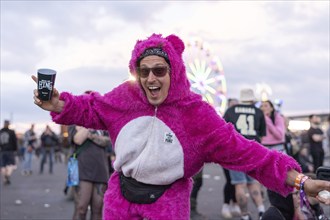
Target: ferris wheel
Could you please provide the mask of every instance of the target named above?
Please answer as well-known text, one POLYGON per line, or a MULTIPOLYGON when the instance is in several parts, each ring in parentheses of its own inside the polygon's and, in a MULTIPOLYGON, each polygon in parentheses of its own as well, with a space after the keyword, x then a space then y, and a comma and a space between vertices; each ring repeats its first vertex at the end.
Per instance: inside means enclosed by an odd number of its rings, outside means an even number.
POLYGON ((227 99, 226 97, 227 89, 225 77, 222 64, 219 58, 211 53, 209 44, 200 39, 196 38, 186 43, 186 48, 184 54, 184 59, 186 66, 187 76, 191 84, 191 87, 193 91, 202 95, 203 99, 213 106, 216 110, 218 114, 223 115, 226 108, 227 99))

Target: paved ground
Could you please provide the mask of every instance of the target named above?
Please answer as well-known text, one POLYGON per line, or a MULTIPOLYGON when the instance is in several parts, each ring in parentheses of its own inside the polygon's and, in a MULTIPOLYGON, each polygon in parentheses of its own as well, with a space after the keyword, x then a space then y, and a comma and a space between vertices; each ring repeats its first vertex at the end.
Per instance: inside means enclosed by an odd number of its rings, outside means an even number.
MULTIPOLYGON (((6 185, 0 184, 0 220, 21 220, 25 219, 40 220, 70 220, 73 212, 73 202, 66 197, 63 193, 66 171, 66 166, 62 163, 58 163, 54 165, 54 174, 49 174, 45 172, 42 176, 37 173, 39 165, 39 159, 34 158, 33 163, 34 172, 33 175, 25 177, 20 174, 20 167, 13 173, 11 185, 6 185)), ((209 220, 222 220, 220 213, 223 202, 223 195, 222 190, 225 181, 221 167, 215 164, 207 164, 204 169, 204 184, 199 194, 198 201, 198 211, 208 217, 209 220)), ((250 199, 249 208, 252 212, 254 219, 257 219, 257 211, 250 199)), ((330 208, 325 206, 328 217, 330 215, 330 208)), ((269 205, 267 198, 264 204, 269 205)), ((46 166, 45 171, 49 168, 46 166)))
MULTIPOLYGON (((0 220, 10 219, 15 220, 27 219, 40 220, 53 219, 55 220, 68 219, 72 216, 73 202, 68 200, 64 195, 63 191, 65 180, 66 169, 64 164, 54 164, 54 174, 49 174, 45 172, 42 176, 38 174, 39 160, 40 159, 34 158, 33 163, 34 173, 30 176, 22 176, 20 173, 20 167, 15 171, 11 179, 11 185, 1 185, 0 192, 1 192, 0 211, 0 220)), ((47 165, 45 170, 48 170, 47 165)))

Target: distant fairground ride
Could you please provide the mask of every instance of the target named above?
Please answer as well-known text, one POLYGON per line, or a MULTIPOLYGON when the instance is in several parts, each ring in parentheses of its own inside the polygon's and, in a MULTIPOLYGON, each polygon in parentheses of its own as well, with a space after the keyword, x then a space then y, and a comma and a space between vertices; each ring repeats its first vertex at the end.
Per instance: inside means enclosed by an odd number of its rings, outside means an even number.
POLYGON ((256 86, 256 95, 259 101, 256 103, 257 107, 259 107, 261 106, 261 102, 269 100, 273 102, 275 109, 276 110, 280 112, 281 112, 281 108, 283 104, 284 101, 282 99, 278 99, 278 98, 273 100, 271 99, 272 91, 271 86, 266 83, 257 83, 256 86))
POLYGON ((272 90, 270 86, 268 84, 264 83, 257 83, 256 86, 256 94, 257 98, 261 101, 265 101, 270 100, 270 96, 272 95, 272 90))
POLYGON ((222 64, 219 58, 211 53, 209 45, 201 40, 196 38, 190 41, 191 42, 186 42, 184 55, 184 59, 186 66, 187 75, 191 85, 193 91, 202 95, 203 99, 213 106, 216 110, 218 114, 223 115, 226 108, 227 100, 226 96, 227 92, 227 89, 225 77, 222 64))

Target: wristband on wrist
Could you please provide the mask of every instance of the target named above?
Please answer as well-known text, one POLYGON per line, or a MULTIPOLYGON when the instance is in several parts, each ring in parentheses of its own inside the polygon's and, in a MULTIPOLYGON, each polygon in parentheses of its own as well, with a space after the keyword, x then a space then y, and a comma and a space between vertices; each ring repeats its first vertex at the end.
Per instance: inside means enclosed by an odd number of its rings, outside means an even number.
POLYGON ((302 178, 306 176, 302 174, 298 174, 296 178, 295 177, 294 186, 297 190, 300 190, 300 186, 302 178))
POLYGON ((303 211, 303 207, 306 207, 310 213, 314 213, 313 209, 312 209, 310 204, 307 198, 307 196, 304 190, 304 185, 306 180, 311 178, 307 176, 304 176, 301 180, 300 187, 300 191, 299 189, 300 195, 300 206, 303 211))
POLYGON ((308 176, 304 176, 301 180, 300 187, 301 190, 304 190, 304 184, 307 179, 309 179, 309 177, 308 176))

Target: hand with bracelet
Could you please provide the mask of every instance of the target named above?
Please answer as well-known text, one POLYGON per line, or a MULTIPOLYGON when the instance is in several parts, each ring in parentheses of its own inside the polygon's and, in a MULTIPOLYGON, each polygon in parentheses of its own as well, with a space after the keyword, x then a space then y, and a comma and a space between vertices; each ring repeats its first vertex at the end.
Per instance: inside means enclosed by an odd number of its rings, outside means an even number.
POLYGON ((304 193, 308 196, 314 197, 315 198, 320 202, 327 205, 330 205, 330 199, 329 195, 327 198, 320 196, 320 192, 325 191, 323 190, 330 192, 330 181, 318 180, 314 180, 294 170, 289 170, 291 171, 288 171, 286 183, 291 186, 294 186, 297 190, 301 190, 301 186, 303 189, 304 193))

